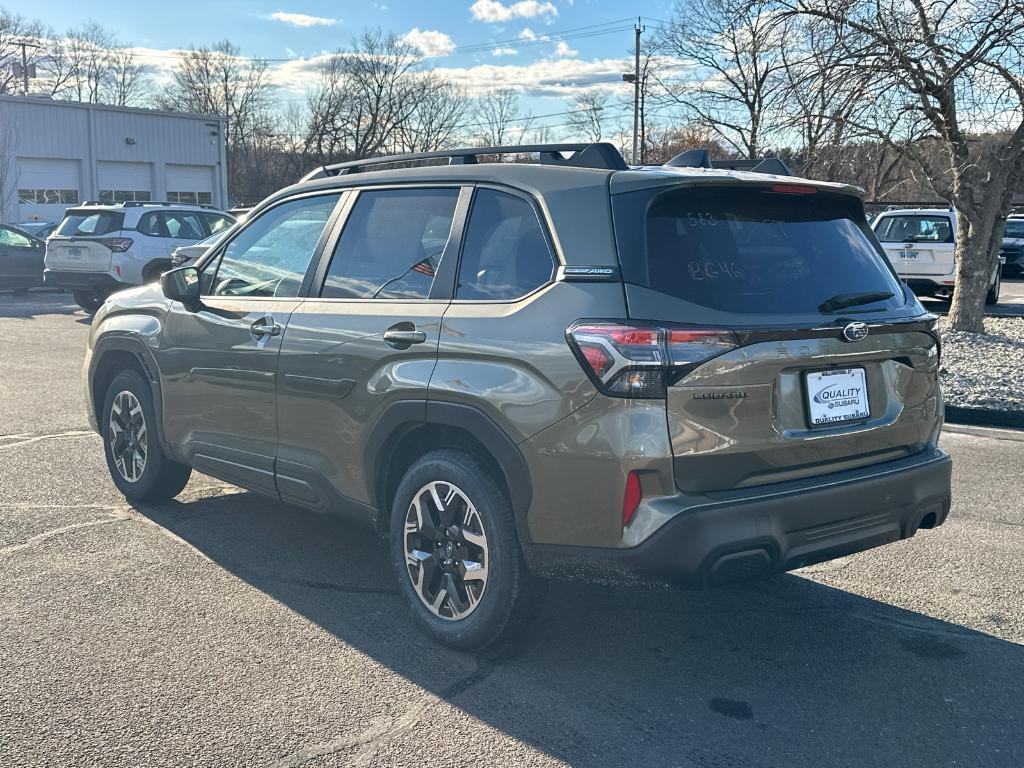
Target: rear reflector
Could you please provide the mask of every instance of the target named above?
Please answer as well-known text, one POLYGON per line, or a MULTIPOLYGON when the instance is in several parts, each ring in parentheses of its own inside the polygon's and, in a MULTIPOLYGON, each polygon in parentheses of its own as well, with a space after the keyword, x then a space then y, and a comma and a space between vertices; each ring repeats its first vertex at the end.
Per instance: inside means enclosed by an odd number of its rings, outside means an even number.
POLYGON ((619 397, 642 398, 665 398, 669 377, 678 378, 704 362, 737 347, 738 339, 733 331, 724 329, 627 325, 610 322, 587 323, 572 326, 567 331, 567 339, 588 374, 605 394, 619 397))
POLYGON ((628 524, 634 516, 642 498, 642 491, 637 472, 632 471, 628 473, 626 483, 623 500, 623 507, 622 524, 624 528, 628 524))

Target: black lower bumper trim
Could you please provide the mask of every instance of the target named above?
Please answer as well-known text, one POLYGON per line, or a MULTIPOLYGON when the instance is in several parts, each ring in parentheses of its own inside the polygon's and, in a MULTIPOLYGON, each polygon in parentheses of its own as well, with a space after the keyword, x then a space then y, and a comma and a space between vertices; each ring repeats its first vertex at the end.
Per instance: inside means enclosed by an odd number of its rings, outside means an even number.
POLYGON ((913 536, 921 527, 933 528, 944 523, 950 509, 951 458, 939 450, 915 463, 886 471, 874 467, 874 473, 833 482, 821 477, 813 487, 709 504, 681 511, 638 547, 618 549, 534 544, 525 549, 530 569, 542 576, 604 578, 626 575, 662 578, 691 587, 703 587, 768 575, 840 557, 913 536))
POLYGON ((132 286, 118 281, 108 273, 92 272, 79 272, 45 269, 44 274, 44 284, 48 287, 61 288, 67 290, 79 290, 94 291, 107 295, 132 286))

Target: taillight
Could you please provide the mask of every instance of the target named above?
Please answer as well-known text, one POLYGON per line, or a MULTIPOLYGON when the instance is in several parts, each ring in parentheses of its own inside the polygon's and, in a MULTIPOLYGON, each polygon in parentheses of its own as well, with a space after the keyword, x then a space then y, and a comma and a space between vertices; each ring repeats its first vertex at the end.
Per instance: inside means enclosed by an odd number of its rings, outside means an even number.
POLYGON ((133 244, 133 239, 117 237, 115 238, 102 238, 98 241, 115 253, 125 252, 129 250, 133 244))
POLYGON ((612 396, 638 398, 664 398, 667 386, 699 365, 738 346, 736 334, 732 330, 706 328, 648 326, 586 322, 569 327, 567 338, 587 372, 603 392, 612 396))
POLYGON ((811 186, 788 184, 777 184, 770 187, 771 192, 777 194, 800 195, 812 195, 818 192, 817 188, 811 186))

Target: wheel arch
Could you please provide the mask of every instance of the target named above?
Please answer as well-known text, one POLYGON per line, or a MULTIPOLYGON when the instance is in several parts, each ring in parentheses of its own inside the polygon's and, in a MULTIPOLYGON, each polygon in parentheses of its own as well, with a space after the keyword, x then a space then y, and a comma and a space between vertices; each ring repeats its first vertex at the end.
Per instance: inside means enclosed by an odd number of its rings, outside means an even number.
POLYGON ((90 363, 88 396, 89 403, 98 431, 102 431, 102 408, 107 389, 119 372, 128 369, 133 369, 139 372, 150 386, 153 397, 153 407, 157 418, 156 431, 162 448, 169 453, 162 431, 162 400, 158 370, 155 360, 146 346, 138 339, 126 334, 102 336, 95 346, 90 363))
POLYGON ((415 460, 431 450, 446 447, 463 448, 473 452, 489 467, 510 498, 520 543, 530 543, 527 516, 532 496, 532 486, 526 461, 512 439, 490 417, 474 406, 444 402, 400 401, 391 405, 382 415, 372 430, 364 453, 366 473, 371 502, 377 509, 377 526, 380 533, 386 533, 389 514, 388 503, 402 477, 415 460))

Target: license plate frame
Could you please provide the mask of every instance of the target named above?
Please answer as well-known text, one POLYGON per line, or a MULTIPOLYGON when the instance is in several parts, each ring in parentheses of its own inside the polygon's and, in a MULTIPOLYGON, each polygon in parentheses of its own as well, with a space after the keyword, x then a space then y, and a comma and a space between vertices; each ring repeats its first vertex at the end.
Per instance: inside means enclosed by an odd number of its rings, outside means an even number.
POLYGON ((803 375, 804 410, 810 429, 826 429, 838 426, 850 426, 870 420, 870 394, 868 390, 866 369, 862 366, 847 366, 849 367, 818 369, 805 371, 803 375), (829 411, 843 411, 839 418, 829 418, 829 411), (855 385, 860 388, 856 394, 847 392, 855 385), (816 400, 818 395, 825 395, 816 400), (850 415, 845 415, 851 409, 850 415))
POLYGON ((66 256, 68 260, 75 260, 77 261, 82 259, 83 248, 79 246, 70 246, 66 248, 66 256))

